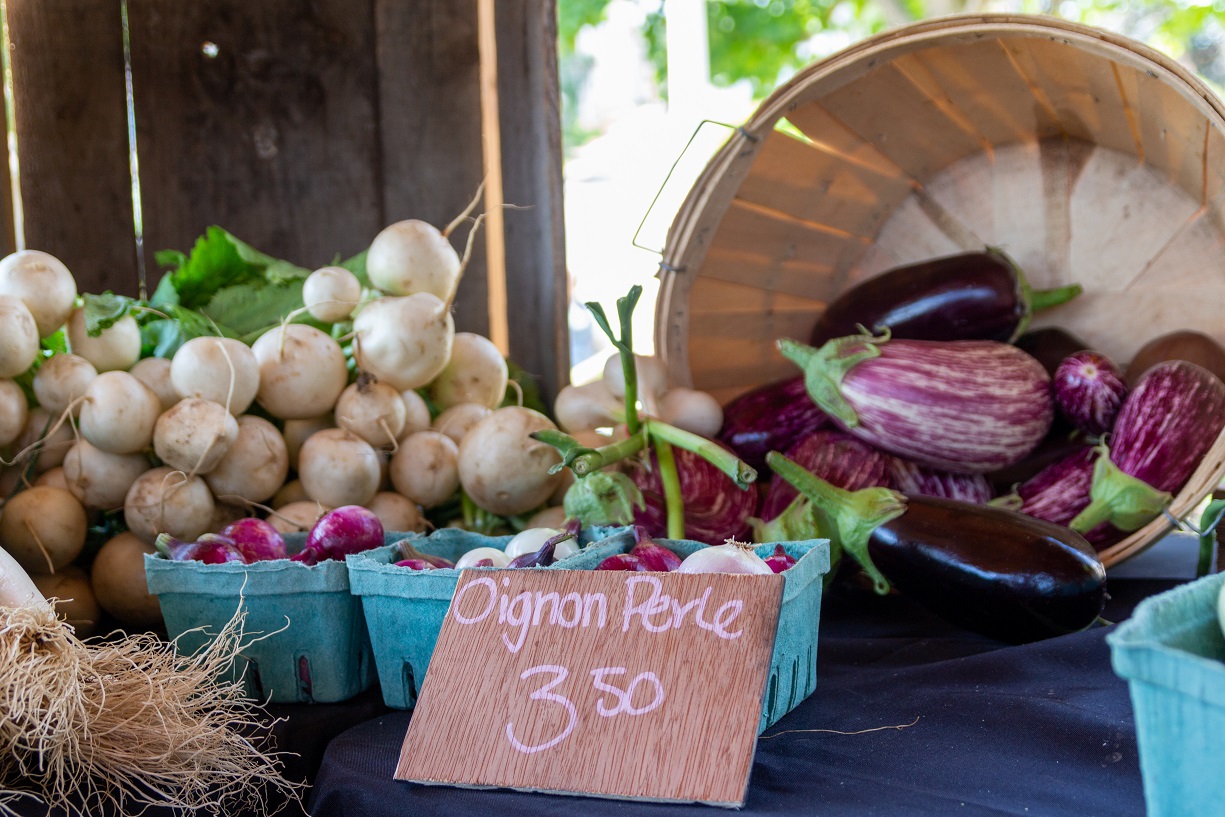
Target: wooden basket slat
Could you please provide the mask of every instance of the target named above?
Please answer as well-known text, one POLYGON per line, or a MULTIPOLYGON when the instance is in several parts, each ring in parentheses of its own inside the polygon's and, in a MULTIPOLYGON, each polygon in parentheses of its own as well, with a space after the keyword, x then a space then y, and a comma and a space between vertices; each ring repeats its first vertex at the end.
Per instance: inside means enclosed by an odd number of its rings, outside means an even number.
MULTIPOLYGON (((897 265, 991 244, 1008 249, 1038 288, 1079 281, 1087 290, 1080 298, 1039 315, 1033 326, 1062 326, 1122 364, 1149 338, 1166 331, 1191 327, 1225 340, 1225 161, 1225 105, 1181 66, 1139 44, 1095 29, 1036 16, 981 15, 922 23, 872 38, 807 69, 773 95, 713 159, 679 213, 669 236, 657 315, 657 345, 676 380, 712 390, 721 400, 796 371, 773 347, 779 336, 803 337, 812 325, 799 322, 810 301, 817 312, 848 285, 897 265), (813 221, 872 238, 868 243, 823 242, 802 236, 801 226, 813 221), (810 140, 820 157, 808 157, 794 144, 774 141, 770 131, 783 116, 810 140), (873 208, 854 197, 883 188, 873 208), (728 326, 750 323, 729 337, 728 326)), ((1183 517, 1225 476, 1225 433, 1171 506, 1171 513, 1183 517)), ((1102 554, 1108 565, 1134 554, 1159 537, 1169 522, 1158 519, 1102 554)))
POLYGON ((765 138, 758 159, 737 193, 737 199, 757 203, 836 230, 861 235, 865 228, 871 228, 881 200, 899 200, 911 191, 912 185, 906 180, 883 176, 847 163, 807 142, 780 131, 774 131, 765 138))
POLYGON ((952 119, 891 64, 885 64, 873 70, 857 83, 834 92, 824 99, 823 105, 831 114, 866 141, 872 144, 912 178, 921 180, 964 156, 982 149, 984 145, 979 135, 968 131, 960 119, 952 119))
POLYGON ((996 40, 963 43, 955 49, 930 48, 900 57, 898 62, 904 64, 917 63, 948 98, 976 127, 981 135, 992 145, 1033 140, 1034 134, 1053 127, 1051 119, 1034 101, 1033 91, 1020 75, 1013 69, 1007 55, 996 40))
POLYGON ((723 281, 704 275, 702 283, 691 292, 690 306, 705 317, 716 318, 726 316, 735 316, 739 319, 754 318, 764 312, 803 312, 809 315, 809 320, 828 305, 825 301, 792 295, 778 289, 766 289, 754 284, 742 284, 723 281))
POLYGON ((902 180, 911 185, 915 184, 914 179, 873 144, 865 139, 819 104, 809 104, 786 112, 786 119, 811 141, 816 148, 826 153, 840 163, 863 170, 887 180, 902 180))

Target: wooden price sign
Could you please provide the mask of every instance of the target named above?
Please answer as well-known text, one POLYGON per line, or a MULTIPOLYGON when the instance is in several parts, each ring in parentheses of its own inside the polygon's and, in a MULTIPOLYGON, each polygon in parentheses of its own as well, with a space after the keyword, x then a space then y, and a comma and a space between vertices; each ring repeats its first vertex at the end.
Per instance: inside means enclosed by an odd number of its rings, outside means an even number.
POLYGON ((395 778, 419 783, 516 789, 624 798, 743 805, 753 758, 763 692, 770 665, 783 587, 783 576, 708 574, 654 574, 606 571, 474 570, 461 573, 404 742, 395 778))

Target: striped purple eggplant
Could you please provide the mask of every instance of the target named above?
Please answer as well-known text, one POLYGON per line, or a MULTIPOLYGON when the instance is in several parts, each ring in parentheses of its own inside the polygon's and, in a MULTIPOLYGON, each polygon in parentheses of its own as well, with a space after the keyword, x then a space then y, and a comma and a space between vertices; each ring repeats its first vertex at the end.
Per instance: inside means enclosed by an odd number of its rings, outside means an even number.
POLYGON ((728 446, 745 462, 764 474, 768 468, 764 459, 770 450, 785 451, 806 434, 830 424, 829 418, 813 402, 806 392, 803 377, 793 378, 765 385, 734 399, 724 407, 724 422, 717 438, 728 446))
POLYGON ((960 472, 988 472, 1018 462, 1037 446, 1050 428, 1054 412, 1049 375, 1033 357, 1011 345, 993 341, 952 341, 889 340, 888 336, 855 335, 832 340, 818 349, 787 339, 778 341, 782 354, 805 370, 805 387, 815 403, 847 431, 882 450, 934 468, 960 472))
POLYGON ((1187 482, 1225 426, 1225 384, 1208 370, 1187 361, 1175 360, 1157 364, 1144 375, 1123 402, 1107 445, 1100 446, 1104 454, 1095 462, 1089 505, 1068 525, 1081 533, 1107 521, 1124 531, 1136 530, 1157 515, 1173 495, 1187 482))
POLYGON ((1105 356, 1093 351, 1081 351, 1067 357, 1059 365, 1052 378, 1053 397, 1060 411, 1075 427, 1088 434, 1101 435, 1111 429, 1128 389, 1121 372, 1115 364, 1105 356))
MULTIPOLYGON (((1094 465, 1101 451, 1095 446, 1083 445, 1081 449, 1052 463, 1016 488, 1011 496, 1002 498, 995 503, 1050 522, 1066 526, 1089 505, 1094 465)), ((1095 547, 1100 548, 1119 540, 1126 534, 1105 521, 1083 535, 1095 547)))
MULTIPOLYGON (((888 467, 892 457, 839 430, 823 429, 807 435, 785 452, 787 457, 799 464, 811 473, 840 488, 853 491, 869 487, 887 487, 889 483, 888 467)), ((763 499, 758 516, 764 521, 772 520, 781 514, 799 494, 797 490, 783 479, 772 479, 763 499)))
POLYGON ((986 503, 994 496, 993 488, 987 477, 981 473, 958 473, 935 469, 898 457, 891 457, 889 465, 889 487, 909 497, 922 496, 955 500, 978 504, 986 503))

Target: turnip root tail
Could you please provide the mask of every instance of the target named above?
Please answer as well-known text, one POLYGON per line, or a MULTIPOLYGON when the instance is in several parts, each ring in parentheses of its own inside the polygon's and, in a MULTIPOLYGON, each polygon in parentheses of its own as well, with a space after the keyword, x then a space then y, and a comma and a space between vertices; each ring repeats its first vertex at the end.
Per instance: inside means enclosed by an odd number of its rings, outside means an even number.
POLYGON ((444 237, 448 237, 475 209, 480 202, 483 195, 486 182, 483 179, 478 187, 474 197, 461 213, 452 220, 441 232, 444 237))
POLYGON ((442 313, 449 312, 452 307, 459 288, 459 284, 470 261, 474 247, 475 239, 481 225, 485 218, 485 213, 480 213, 475 219, 467 238, 458 273, 455 286, 452 290, 450 295, 444 303, 442 313))
MULTIPOLYGON (((11 461, 0 458, 0 465, 11 467, 19 464, 28 456, 40 451, 44 447, 49 437, 57 431, 67 419, 71 418, 73 409, 78 405, 89 398, 83 395, 71 401, 52 425, 44 431, 39 438, 14 455, 11 461)), ((76 435, 76 425, 72 424, 74 435, 76 435)))
POLYGON ((511 379, 507 381, 507 386, 516 392, 516 405, 521 408, 524 406, 524 394, 522 386, 515 380, 511 379))
POLYGON ((51 811, 74 814, 135 813, 150 805, 229 814, 246 806, 258 813, 272 813, 271 793, 279 800, 298 799, 301 786, 282 778, 280 755, 262 748, 269 724, 258 716, 253 702, 244 698, 242 681, 220 681, 243 646, 243 613, 238 613, 205 650, 186 659, 154 634, 142 634, 100 644, 84 644, 46 606, 0 607, 0 696, 7 704, 0 713, 0 739, 6 751, 0 762, 0 814, 16 814, 11 804, 23 797, 45 802, 51 811))

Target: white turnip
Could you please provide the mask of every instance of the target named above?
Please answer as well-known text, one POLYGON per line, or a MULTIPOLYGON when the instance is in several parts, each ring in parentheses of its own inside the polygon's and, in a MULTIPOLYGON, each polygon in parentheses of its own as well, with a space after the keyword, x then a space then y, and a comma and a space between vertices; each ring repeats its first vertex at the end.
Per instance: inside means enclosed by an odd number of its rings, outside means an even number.
POLYGON ((49 337, 67 322, 72 312, 77 294, 76 282, 68 268, 56 257, 38 250, 21 250, 0 259, 0 294, 18 298, 28 307, 36 323, 40 337, 49 337))
POLYGON ((96 336, 90 336, 86 331, 85 307, 79 307, 71 314, 67 327, 68 344, 71 351, 92 363, 99 373, 130 369, 140 357, 141 343, 140 330, 134 318, 126 314, 96 336))
POLYGON ((153 437, 154 453, 168 466, 193 475, 209 473, 230 449, 238 435, 238 422, 222 405, 207 399, 186 397, 156 419, 153 437))
POLYGON ((430 397, 441 410, 462 403, 477 403, 492 409, 500 405, 505 397, 508 379, 507 363, 495 344, 487 338, 475 333, 461 332, 454 335, 449 363, 429 386, 430 397))
POLYGON ((526 526, 530 528, 540 527, 553 528, 563 528, 567 519, 564 507, 560 505, 545 508, 530 517, 526 522, 526 526))
POLYGON ((166 533, 175 539, 193 541, 208 530, 214 511, 214 500, 202 478, 197 476, 189 477, 184 473, 165 466, 160 466, 147 471, 133 483, 126 496, 124 506, 124 518, 130 531, 147 544, 154 544, 158 533, 166 533))
POLYGON ((78 638, 85 638, 97 632, 101 611, 91 586, 89 577, 81 567, 68 566, 52 575, 35 575, 31 577, 44 597, 55 600, 54 607, 57 616, 72 628, 78 638))
POLYGON ((298 474, 309 497, 326 506, 365 505, 378 491, 381 478, 380 456, 370 444, 348 431, 338 428, 320 431, 310 437, 303 445, 299 455, 298 474))
POLYGON ((309 501, 309 498, 302 486, 300 479, 294 479, 287 482, 279 488, 268 503, 274 508, 278 508, 295 502, 304 501, 309 501))
POLYGON ((338 426, 355 434, 377 448, 394 448, 397 440, 402 435, 407 417, 405 402, 399 391, 364 374, 342 392, 335 406, 335 417, 338 426))
POLYGON ((29 418, 29 411, 26 397, 21 387, 11 380, 0 380, 0 446, 5 446, 17 439, 22 432, 29 418))
POLYGON ((667 391, 658 402, 659 419, 674 426, 706 438, 712 438, 717 435, 723 424, 723 413, 721 404, 709 393, 688 388, 676 387, 667 391))
POLYGON ((83 438, 70 448, 64 460, 63 470, 68 490, 88 508, 103 510, 119 509, 123 506, 128 490, 139 477, 151 467, 143 453, 125 454, 114 454, 97 448, 83 438))
POLYGON ((400 393, 406 408, 406 419, 404 428, 400 435, 401 439, 417 431, 431 430, 431 416, 429 406, 421 395, 414 390, 405 390, 400 393))
POLYGON ((129 373, 146 385, 158 396, 163 412, 175 405, 181 398, 170 379, 171 359, 152 357, 142 359, 129 369, 129 373))
POLYGON ((287 324, 264 333, 251 347, 259 364, 260 378, 257 400, 271 415, 284 420, 314 418, 331 411, 349 379, 344 354, 338 342, 322 331, 303 324, 287 324))
POLYGON ((296 472, 299 453, 302 445, 308 438, 318 431, 336 427, 333 414, 330 412, 317 417, 289 420, 284 421, 282 432, 286 445, 290 469, 296 472))
POLYGON ((155 554, 156 549, 127 531, 107 540, 96 556, 91 567, 90 580, 94 594, 101 608, 125 625, 141 629, 156 627, 161 624, 162 616, 158 597, 149 593, 147 588, 144 561, 145 554, 155 554))
POLYGON ((84 545, 87 529, 87 520, 84 506, 70 493, 58 488, 47 486, 35 486, 19 492, 6 503, 0 516, 0 540, 6 549, 29 574, 53 574, 70 564, 80 553, 84 545))
POLYGON ((625 408, 623 397, 614 396, 604 381, 597 381, 579 386, 567 385, 560 390, 554 402, 554 415, 560 428, 570 434, 594 429, 613 427, 624 420, 625 408))
POLYGON ((317 520, 330 510, 329 507, 313 501, 307 500, 295 502, 279 507, 269 516, 268 520, 280 533, 302 532, 309 531, 317 520))
POLYGON ((16 297, 0 294, 0 326, 3 330, 0 334, 0 378, 13 378, 25 372, 34 362, 38 355, 40 345, 37 326, 31 312, 23 302, 16 297))
POLYGON ((492 412, 491 408, 475 403, 460 403, 445 410, 438 415, 432 423, 431 429, 449 437, 458 445, 463 438, 474 425, 492 412))
POLYGON ((304 305, 315 319, 327 323, 346 322, 361 298, 361 284, 353 273, 343 267, 328 266, 316 270, 309 275, 304 282, 302 295, 304 305))
POLYGON ((407 532, 423 532, 428 525, 416 504, 401 494, 394 492, 383 491, 376 494, 366 506, 378 517, 386 531, 407 532))
POLYGON ((383 297, 365 305, 354 319, 354 352, 358 365, 365 371, 400 391, 421 388, 429 383, 443 371, 450 358, 454 333, 453 320, 447 303, 430 293, 421 292, 403 297, 383 297))
POLYGON ((12 447, 23 453, 17 458, 24 467, 25 460, 36 455, 38 459, 33 473, 40 474, 52 468, 62 465, 67 452, 74 443, 75 439, 71 425, 60 417, 53 416, 41 408, 34 408, 29 411, 25 426, 12 447))
POLYGON ((205 474, 205 480, 217 499, 239 497, 249 502, 263 502, 275 494, 285 481, 289 466, 288 454, 284 439, 276 428, 268 421, 252 415, 245 415, 237 418, 237 436, 234 442, 209 473, 205 474))
POLYGON ((175 391, 183 398, 194 397, 212 401, 226 407, 234 416, 244 413, 255 398, 260 386, 260 364, 251 348, 236 339, 215 337, 199 337, 188 341, 181 346, 171 361, 170 378, 175 391))
MULTIPOLYGON (((93 364, 78 355, 68 354, 57 354, 44 361, 34 376, 32 386, 35 397, 39 405, 56 416, 61 415, 75 400, 83 395, 90 382, 99 374, 93 364)), ((79 415, 79 404, 71 407, 73 416, 79 415)))
POLYGON ((522 407, 512 406, 496 410, 476 424, 464 437, 459 447, 459 474, 462 487, 476 505, 495 514, 512 515, 525 513, 541 506, 554 491, 561 474, 548 474, 549 469, 560 460, 557 450, 530 437, 531 433, 544 429, 557 429, 551 420, 536 411, 522 407))
POLYGON ((425 508, 431 508, 445 501, 453 495, 459 486, 458 457, 458 447, 450 438, 438 432, 424 431, 411 435, 403 440, 390 462, 390 478, 396 492, 425 508))
POLYGON ((116 454, 127 454, 145 450, 153 440, 154 429, 161 412, 161 404, 156 394, 131 374, 121 371, 105 371, 94 378, 86 389, 79 417, 79 428, 81 435, 97 448, 116 454))
POLYGON ((65 469, 61 466, 57 466, 46 471, 35 478, 31 484, 34 486, 48 486, 58 488, 72 493, 65 474, 65 469))
MULTIPOLYGON (((637 398, 644 412, 652 416, 658 416, 659 401, 669 388, 667 368, 659 359, 653 356, 634 355, 637 381, 637 398)), ((603 382, 610 393, 615 397, 621 399, 625 397, 625 383, 624 372, 619 354, 613 354, 606 362, 603 372, 603 382)))
POLYGON ((401 296, 419 293, 431 293, 441 301, 447 301, 453 297, 462 269, 461 257, 441 231, 427 223, 413 218, 392 224, 382 230, 371 243, 366 256, 366 272, 372 284, 378 289, 390 295, 401 296))

